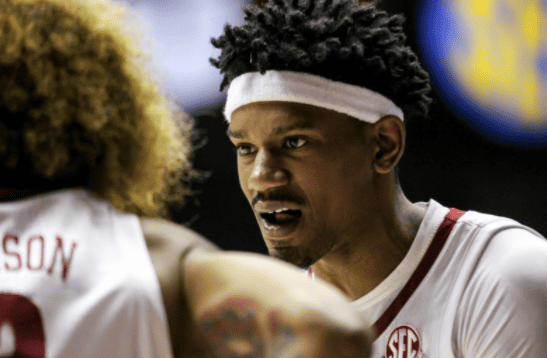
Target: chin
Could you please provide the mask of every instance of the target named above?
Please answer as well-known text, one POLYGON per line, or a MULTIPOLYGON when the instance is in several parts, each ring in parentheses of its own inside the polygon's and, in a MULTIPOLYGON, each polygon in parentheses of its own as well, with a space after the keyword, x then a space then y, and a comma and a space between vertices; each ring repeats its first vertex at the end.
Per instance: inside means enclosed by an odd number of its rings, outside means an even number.
POLYGON ((301 248, 295 247, 280 247, 276 248, 268 248, 269 254, 273 257, 289 263, 302 268, 307 268, 317 261, 317 260, 306 254, 301 248))

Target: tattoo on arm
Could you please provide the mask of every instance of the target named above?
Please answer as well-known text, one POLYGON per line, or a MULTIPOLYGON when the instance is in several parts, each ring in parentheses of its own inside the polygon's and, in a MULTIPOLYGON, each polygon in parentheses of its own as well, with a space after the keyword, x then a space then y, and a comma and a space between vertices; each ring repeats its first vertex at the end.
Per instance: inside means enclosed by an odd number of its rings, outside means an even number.
POLYGON ((261 328, 257 318, 257 312, 261 306, 249 298, 231 298, 207 311, 199 320, 199 326, 210 345, 215 357, 222 358, 305 358, 301 355, 292 353, 291 346, 295 345, 297 334, 293 328, 282 324, 277 312, 270 313, 269 327, 274 341, 272 347, 271 352, 267 355, 265 332, 261 328))
POLYGON ((241 358, 264 357, 264 344, 262 335, 255 319, 254 312, 250 310, 241 314, 233 308, 228 307, 220 312, 217 317, 214 316, 201 320, 200 325, 201 329, 209 342, 216 357, 229 358, 241 358))
POLYGON ((295 354, 293 351, 298 348, 297 346, 297 334, 293 328, 283 323, 279 311, 273 311, 269 313, 269 327, 272 333, 273 339, 274 337, 273 347, 268 358, 305 358, 300 354, 295 354))
POLYGON ((282 331, 279 334, 275 339, 272 350, 268 358, 304 358, 303 354, 292 352, 295 348, 291 348, 296 344, 296 335, 294 331, 289 327, 283 327, 282 331))

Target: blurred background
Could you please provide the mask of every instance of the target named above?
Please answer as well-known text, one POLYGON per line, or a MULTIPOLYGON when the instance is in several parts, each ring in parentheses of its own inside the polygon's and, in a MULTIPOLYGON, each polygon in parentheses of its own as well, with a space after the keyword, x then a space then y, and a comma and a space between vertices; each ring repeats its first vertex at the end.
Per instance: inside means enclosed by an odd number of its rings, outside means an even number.
MULTIPOLYGON (((380 7, 391 13, 403 13, 407 19, 405 25, 409 46, 417 53, 431 75, 434 101, 429 118, 408 123, 407 147, 400 166, 400 177, 403 189, 411 201, 427 201, 432 198, 446 206, 510 217, 547 235, 547 89, 547 0, 383 0, 380 7)), ((218 91, 221 79, 218 71, 209 64, 208 58, 218 56, 219 52, 210 44, 210 38, 220 36, 225 23, 243 24, 243 8, 253 0, 131 0, 131 4, 151 22, 153 35, 158 40, 157 61, 166 74, 169 92, 186 111, 194 116, 202 138, 195 153, 195 167, 209 175, 205 181, 192 183, 195 195, 187 200, 185 207, 173 210, 173 219, 189 226, 225 249, 266 252, 257 224, 238 184, 235 153, 225 133, 227 128, 221 114, 226 94, 218 91)))

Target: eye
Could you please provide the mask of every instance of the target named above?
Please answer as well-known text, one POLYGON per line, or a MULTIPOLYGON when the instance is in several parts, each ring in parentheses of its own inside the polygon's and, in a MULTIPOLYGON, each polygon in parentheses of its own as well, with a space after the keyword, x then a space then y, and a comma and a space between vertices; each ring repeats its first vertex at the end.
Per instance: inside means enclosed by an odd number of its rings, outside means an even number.
POLYGON ((307 140, 303 138, 299 137, 291 137, 287 139, 286 140, 284 146, 291 149, 295 149, 299 148, 303 146, 307 143, 307 140))
POLYGON ((236 145, 236 149, 237 155, 241 157, 249 155, 255 152, 256 151, 254 147, 250 145, 244 144, 239 144, 241 145, 236 145))

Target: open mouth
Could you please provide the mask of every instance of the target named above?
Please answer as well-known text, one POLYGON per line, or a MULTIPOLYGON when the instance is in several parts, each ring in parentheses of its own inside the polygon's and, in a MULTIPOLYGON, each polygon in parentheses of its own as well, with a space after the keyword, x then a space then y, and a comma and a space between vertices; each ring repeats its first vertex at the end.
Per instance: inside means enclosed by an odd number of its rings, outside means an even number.
POLYGON ((281 209, 274 212, 266 212, 260 213, 261 218, 270 226, 278 226, 287 225, 295 222, 299 220, 302 215, 302 211, 298 210, 285 209, 281 209))
POLYGON ((285 239, 290 240, 295 231, 301 228, 305 217, 302 204, 292 201, 269 200, 265 201, 260 201, 253 207, 257 215, 257 219, 262 231, 264 238, 268 240, 271 239, 280 240, 285 239))

